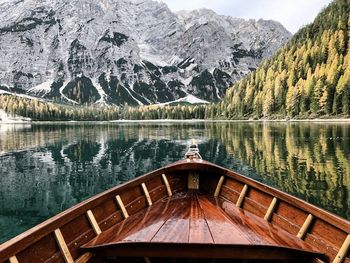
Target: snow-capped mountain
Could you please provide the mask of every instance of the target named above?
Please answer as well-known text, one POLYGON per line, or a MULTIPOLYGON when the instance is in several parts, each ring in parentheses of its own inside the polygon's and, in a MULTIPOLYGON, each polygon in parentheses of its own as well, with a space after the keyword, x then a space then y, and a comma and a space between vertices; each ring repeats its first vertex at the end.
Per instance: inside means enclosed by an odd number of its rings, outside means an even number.
POLYGON ((109 103, 119 105, 136 105, 162 103, 196 97, 201 101, 216 101, 222 98, 227 88, 234 82, 257 67, 263 58, 269 57, 290 38, 291 34, 278 22, 261 20, 245 20, 219 15, 207 9, 174 13, 162 2, 146 0, 0 0, 0 89, 10 93, 23 93, 28 95, 77 104, 92 103, 109 103))

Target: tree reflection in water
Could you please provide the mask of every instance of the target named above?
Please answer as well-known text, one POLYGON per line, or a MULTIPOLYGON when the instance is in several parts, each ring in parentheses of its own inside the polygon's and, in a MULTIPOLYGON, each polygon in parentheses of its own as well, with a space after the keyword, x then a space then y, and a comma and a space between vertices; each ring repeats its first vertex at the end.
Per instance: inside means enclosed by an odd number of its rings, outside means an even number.
POLYGON ((350 124, 285 123, 239 122, 206 123, 202 122, 192 123, 134 123, 36 124, 20 126, 0 126, 0 243, 36 224, 93 195, 155 169, 182 158, 192 138, 197 139, 203 158, 251 177, 315 204, 349 219, 350 159, 350 124))

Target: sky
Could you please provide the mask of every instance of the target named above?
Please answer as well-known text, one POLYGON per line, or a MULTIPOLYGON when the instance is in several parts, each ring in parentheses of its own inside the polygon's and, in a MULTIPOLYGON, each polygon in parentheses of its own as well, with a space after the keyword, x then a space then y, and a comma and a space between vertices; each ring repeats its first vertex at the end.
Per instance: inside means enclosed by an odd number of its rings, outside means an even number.
POLYGON ((214 10, 218 14, 248 19, 252 18, 257 19, 262 18, 275 20, 279 22, 292 33, 294 33, 301 27, 312 22, 318 13, 332 1, 330 0, 210 0, 158 0, 166 3, 172 11, 186 10, 190 10, 202 8, 206 8, 214 10))

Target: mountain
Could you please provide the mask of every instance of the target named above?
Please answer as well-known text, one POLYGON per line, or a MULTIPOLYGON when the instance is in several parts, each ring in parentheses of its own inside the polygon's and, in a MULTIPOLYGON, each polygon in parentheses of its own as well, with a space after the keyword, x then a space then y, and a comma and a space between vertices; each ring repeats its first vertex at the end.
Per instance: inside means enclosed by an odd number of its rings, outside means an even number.
POLYGON ((279 118, 283 117, 300 118, 327 116, 335 116, 350 117, 350 7, 350 0, 335 0, 329 6, 322 10, 313 23, 306 26, 297 32, 289 42, 270 59, 262 63, 257 70, 247 76, 228 90, 224 101, 211 109, 212 116, 234 119, 241 118, 279 118))
POLYGON ((47 100, 76 104, 109 104, 134 106, 181 101, 211 102, 220 100, 228 87, 258 66, 264 58, 270 57, 292 36, 279 22, 260 20, 245 20, 219 15, 210 10, 205 9, 172 13, 164 3, 148 0, 65 0, 61 1, 47 0, 1 0, 0 8, 0 93, 11 94, 22 94, 47 100))

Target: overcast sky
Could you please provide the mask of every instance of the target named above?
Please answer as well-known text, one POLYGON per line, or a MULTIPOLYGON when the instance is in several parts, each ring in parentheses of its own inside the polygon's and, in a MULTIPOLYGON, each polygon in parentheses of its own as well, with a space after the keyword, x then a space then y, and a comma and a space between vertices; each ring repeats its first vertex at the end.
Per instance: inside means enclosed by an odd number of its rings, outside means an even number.
POLYGON ((232 16, 234 17, 259 19, 259 18, 276 20, 283 24, 290 32, 294 33, 301 27, 313 21, 320 10, 331 2, 331 0, 210 0, 158 0, 167 3, 170 9, 174 11, 183 10, 189 10, 201 8, 207 8, 213 10, 219 14, 232 16))

